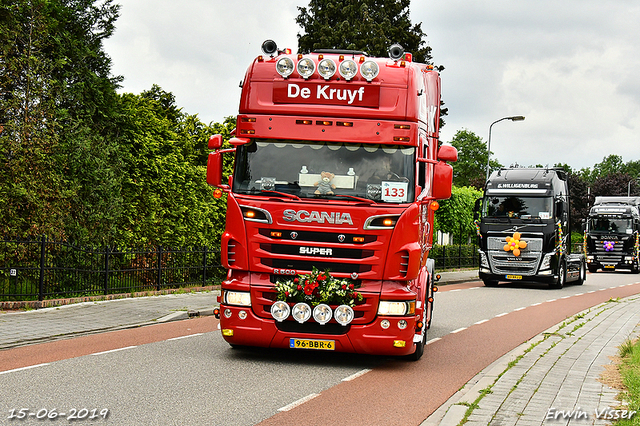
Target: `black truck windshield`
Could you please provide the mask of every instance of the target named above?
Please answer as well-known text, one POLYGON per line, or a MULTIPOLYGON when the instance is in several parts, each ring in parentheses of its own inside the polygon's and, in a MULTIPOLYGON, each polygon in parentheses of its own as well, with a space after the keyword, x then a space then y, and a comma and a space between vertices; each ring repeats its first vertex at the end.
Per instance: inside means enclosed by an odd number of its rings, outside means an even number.
POLYGON ((388 203, 405 203, 414 201, 415 175, 415 147, 360 144, 350 144, 304 141, 289 141, 257 139, 237 148, 236 167, 234 172, 233 191, 237 193, 250 194, 268 193, 268 192, 289 194, 304 198, 333 198, 347 200, 347 196, 388 203))
POLYGON ((483 203, 483 217, 494 218, 502 218, 539 219, 549 219, 553 217, 553 205, 551 197, 535 197, 513 196, 485 196, 483 203))
POLYGON ((632 223, 631 219, 601 216, 599 217, 591 217, 588 221, 588 229, 593 232, 622 233, 626 233, 630 234, 633 233, 632 223))

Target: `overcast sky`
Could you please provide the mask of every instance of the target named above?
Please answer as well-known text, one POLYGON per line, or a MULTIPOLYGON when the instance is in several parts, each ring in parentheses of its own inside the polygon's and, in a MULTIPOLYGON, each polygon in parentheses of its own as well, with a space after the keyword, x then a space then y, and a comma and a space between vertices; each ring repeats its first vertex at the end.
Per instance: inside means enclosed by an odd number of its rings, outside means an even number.
MULTIPOLYGON (((434 63, 446 66, 442 74, 442 98, 449 110, 440 140, 449 142, 458 130, 467 129, 487 141, 491 123, 505 116, 523 115, 527 118, 521 122, 502 121, 492 127, 491 151, 504 166, 566 163, 575 169, 591 167, 610 154, 621 155, 624 162, 640 159, 640 3, 636 0, 488 0, 481 2, 454 0, 414 0, 410 7, 412 23, 420 23, 431 47, 434 63)), ((237 115, 240 92, 239 84, 252 60, 261 53, 260 46, 265 39, 274 39, 280 48, 288 47, 297 53, 297 34, 302 30, 295 22, 299 6, 308 6, 307 0, 256 1, 252 0, 119 0, 122 5, 115 35, 104 44, 113 61, 112 73, 124 77, 122 92, 140 93, 156 84, 175 95, 177 104, 185 113, 198 115, 203 122, 222 122, 225 116, 237 115)))

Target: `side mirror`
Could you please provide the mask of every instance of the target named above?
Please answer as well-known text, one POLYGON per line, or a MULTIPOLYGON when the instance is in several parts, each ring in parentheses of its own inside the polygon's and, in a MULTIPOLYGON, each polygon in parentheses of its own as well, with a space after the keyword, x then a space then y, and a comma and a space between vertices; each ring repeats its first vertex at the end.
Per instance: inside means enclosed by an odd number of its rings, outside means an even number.
POLYGON ((212 135, 209 139, 208 144, 208 148, 211 150, 220 149, 222 146, 223 141, 222 136, 223 135, 217 134, 216 135, 212 135))
POLYGON ((212 186, 221 187, 222 177, 223 160, 222 153, 216 151, 209 154, 207 164, 207 183, 212 186))
POLYGON ((474 217, 473 215, 474 221, 478 219, 480 214, 480 208, 482 200, 482 198, 479 198, 475 200, 474 208, 473 213, 474 211, 474 217))
POLYGON ((450 144, 444 144, 439 148, 437 156, 438 160, 445 161, 449 161, 453 162, 457 161, 458 156, 456 148, 450 144))
POLYGON ((440 161, 434 165, 434 173, 432 195, 435 199, 447 199, 451 197, 452 191, 453 170, 452 166, 442 161, 440 161))

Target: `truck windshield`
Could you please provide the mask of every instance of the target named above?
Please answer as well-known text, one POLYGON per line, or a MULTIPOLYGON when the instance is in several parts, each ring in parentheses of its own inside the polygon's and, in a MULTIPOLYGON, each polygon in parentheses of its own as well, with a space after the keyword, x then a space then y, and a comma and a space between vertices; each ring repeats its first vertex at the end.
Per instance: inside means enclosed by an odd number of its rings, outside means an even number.
POLYGON ((496 218, 506 217, 510 218, 531 219, 549 219, 553 216, 552 205, 552 197, 533 197, 511 196, 485 196, 483 203, 483 217, 496 218))
POLYGON ((412 202, 414 198, 415 162, 415 148, 389 145, 349 144, 307 141, 291 141, 256 139, 237 148, 233 185, 233 191, 237 193, 252 194, 267 192, 291 194, 303 198, 332 198, 349 199, 345 196, 363 198, 377 202, 396 203, 412 202))
POLYGON ((629 234, 633 233, 632 224, 632 220, 623 218, 603 217, 593 217, 589 218, 588 225, 588 230, 595 232, 602 232, 625 233, 629 234))

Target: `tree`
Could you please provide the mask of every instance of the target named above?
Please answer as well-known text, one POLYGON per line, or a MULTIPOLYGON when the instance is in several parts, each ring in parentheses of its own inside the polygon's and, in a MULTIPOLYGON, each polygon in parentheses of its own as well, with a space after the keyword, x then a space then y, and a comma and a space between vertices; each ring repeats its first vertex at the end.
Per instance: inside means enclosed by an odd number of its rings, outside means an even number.
MULTIPOLYGON (((478 189, 483 188, 485 183, 487 162, 487 145, 482 139, 469 130, 464 129, 458 131, 451 140, 451 144, 458 149, 458 160, 452 164, 454 174, 453 179, 454 185, 461 187, 466 186, 472 186, 478 189)), ((498 169, 503 166, 497 161, 492 159, 490 162, 490 171, 498 169)))
POLYGON ((117 201, 112 202, 110 196, 118 197, 117 186, 96 196, 99 184, 112 185, 105 178, 118 175, 113 156, 117 146, 117 110, 115 89, 119 79, 110 77, 110 59, 102 50, 102 41, 112 34, 119 9, 111 1, 81 0, 57 1, 35 0, 17 0, 0 4, 0 124, 5 129, 0 135, 0 158, 6 159, 7 167, 0 170, 0 202, 5 208, 0 223, 4 236, 33 237, 45 234, 57 238, 82 238, 88 234, 81 229, 89 223, 102 224, 94 235, 104 236, 112 221, 117 201), (105 201, 101 206, 97 198, 105 201))
POLYGON ((476 232, 476 228, 473 222, 473 212, 476 199, 482 197, 482 192, 472 187, 460 187, 454 186, 452 189, 452 194, 449 199, 440 201, 440 207, 435 214, 435 219, 434 230, 450 234, 454 236, 454 242, 458 244, 467 242, 461 240, 476 232))
POLYGON ((410 0, 310 0, 308 7, 297 7, 300 13, 296 20, 306 34, 298 35, 298 49, 300 53, 308 53, 319 48, 361 50, 372 56, 386 57, 389 46, 397 43, 413 54, 414 60, 421 63, 431 63, 431 49, 424 40, 426 35, 421 28, 421 24, 411 25, 409 14, 410 0))
MULTIPOLYGON (((122 189, 123 212, 119 223, 116 240, 123 245, 149 245, 182 246, 205 245, 210 246, 219 244, 226 206, 222 201, 213 198, 212 191, 206 182, 206 157, 204 153, 209 135, 215 132, 213 128, 203 125, 196 116, 184 114, 175 104, 173 95, 154 85, 152 89, 139 95, 127 94, 121 96, 127 119, 122 128, 123 138, 122 156, 123 168, 127 173, 122 189)), ((224 129, 229 133, 235 125, 231 123, 224 129)))

